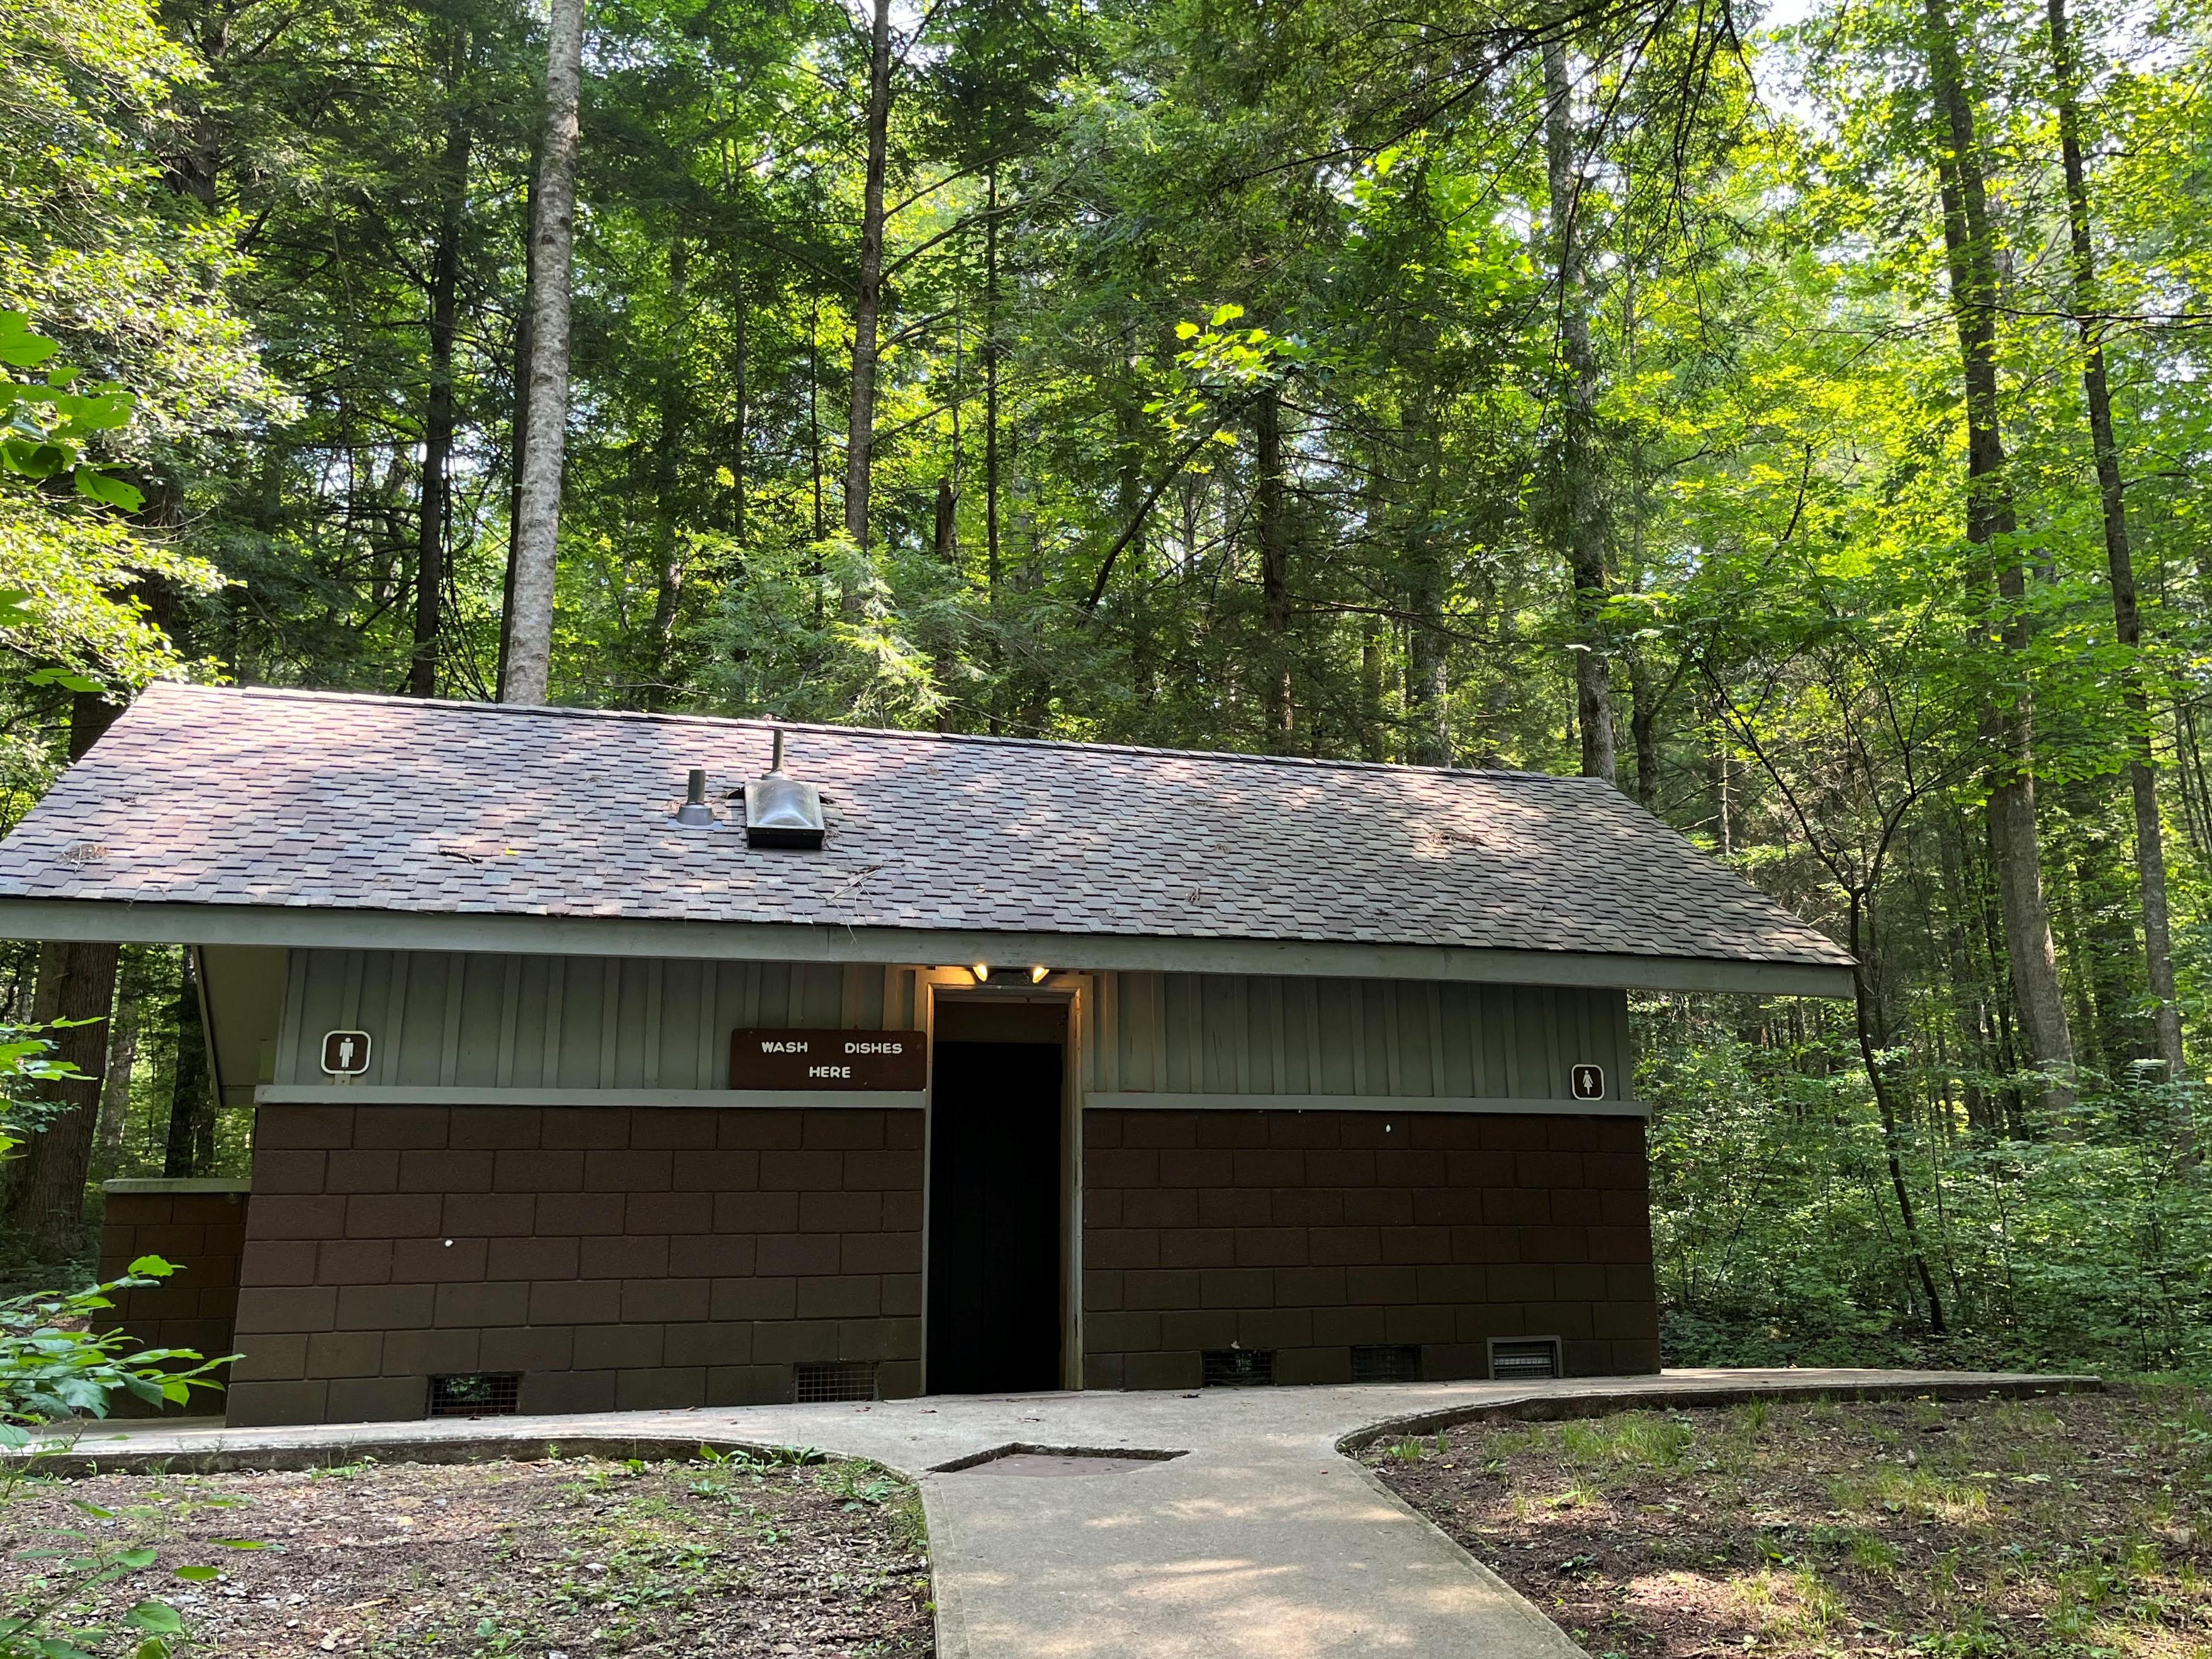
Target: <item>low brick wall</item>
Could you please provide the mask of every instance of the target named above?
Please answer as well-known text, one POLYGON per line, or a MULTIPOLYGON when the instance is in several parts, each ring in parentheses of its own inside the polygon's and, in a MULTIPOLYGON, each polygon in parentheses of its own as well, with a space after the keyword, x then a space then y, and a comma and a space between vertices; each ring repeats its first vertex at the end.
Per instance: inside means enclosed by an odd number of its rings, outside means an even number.
MULTIPOLYGON (((167 1182, 131 1180, 106 1184, 99 1274, 103 1282, 123 1277, 133 1261, 149 1255, 161 1256, 181 1271, 149 1288, 125 1291, 116 1297, 115 1323, 148 1347, 181 1347, 214 1357, 232 1352, 240 1255, 249 1211, 245 1184, 200 1180, 167 1182)), ((196 1395, 195 1410, 205 1410, 216 1395, 196 1395)))
MULTIPOLYGON (((924 1115, 921 1110, 428 1107, 263 1106, 240 1274, 229 1420, 244 1424, 399 1419, 422 1416, 432 1375, 520 1372, 520 1409, 532 1413, 787 1401, 798 1363, 868 1361, 884 1398, 920 1389, 924 1115)), ((1486 1376, 1490 1337, 1559 1336, 1569 1375, 1638 1374, 1659 1364, 1642 1123, 1618 1118, 1436 1113, 1093 1110, 1085 1114, 1085 1376, 1091 1388, 1191 1388, 1208 1348, 1272 1349, 1281 1383, 1348 1381, 1355 1345, 1416 1345, 1430 1379, 1486 1376)), ((216 1198, 156 1213, 134 1199, 116 1250, 207 1259, 200 1286, 141 1293, 162 1341, 212 1284, 216 1198)))
POLYGON ((1347 1382, 1353 1345, 1419 1344, 1425 1379, 1485 1377, 1491 1337, 1559 1336, 1568 1375, 1656 1372, 1659 1359, 1643 1123, 1634 1119, 1413 1112, 1090 1110, 1085 1115, 1085 1376, 1091 1388, 1188 1388, 1199 1384, 1204 1349, 1273 1349, 1279 1383, 1347 1382))
POLYGON ((254 1182, 237 1319, 241 1360, 228 1395, 234 1425, 420 1418, 434 1374, 520 1372, 520 1411, 531 1413, 761 1403, 790 1399, 795 1362, 872 1361, 885 1398, 919 1389, 923 1112, 916 1110, 322 1106, 258 1108, 254 1182))

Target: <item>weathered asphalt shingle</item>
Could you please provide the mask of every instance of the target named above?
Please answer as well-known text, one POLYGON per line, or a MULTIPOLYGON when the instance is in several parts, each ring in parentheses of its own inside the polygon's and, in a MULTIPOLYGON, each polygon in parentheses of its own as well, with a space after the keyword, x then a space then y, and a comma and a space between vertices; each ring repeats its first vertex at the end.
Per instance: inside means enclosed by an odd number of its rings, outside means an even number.
POLYGON ((761 722, 540 710, 334 694, 156 685, 145 693, 0 847, 0 896, 822 924, 1543 950, 1787 963, 1844 964, 1846 953, 1603 784, 1589 780, 788 726, 787 768, 830 797, 828 846, 818 853, 748 850, 740 831, 678 830, 672 817, 689 767, 706 767, 713 800, 767 769, 771 726, 761 722))

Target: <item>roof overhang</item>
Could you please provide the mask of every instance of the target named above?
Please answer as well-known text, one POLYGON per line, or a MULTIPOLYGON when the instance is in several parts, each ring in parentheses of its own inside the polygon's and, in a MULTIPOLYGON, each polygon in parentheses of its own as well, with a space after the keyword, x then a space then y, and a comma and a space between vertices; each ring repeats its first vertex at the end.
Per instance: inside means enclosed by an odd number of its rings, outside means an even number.
POLYGON ((1414 945, 948 930, 277 906, 0 898, 0 938, 227 945, 896 964, 1036 963, 1071 969, 1261 974, 1841 997, 1853 994, 1849 966, 1547 951, 1488 950, 1414 945))

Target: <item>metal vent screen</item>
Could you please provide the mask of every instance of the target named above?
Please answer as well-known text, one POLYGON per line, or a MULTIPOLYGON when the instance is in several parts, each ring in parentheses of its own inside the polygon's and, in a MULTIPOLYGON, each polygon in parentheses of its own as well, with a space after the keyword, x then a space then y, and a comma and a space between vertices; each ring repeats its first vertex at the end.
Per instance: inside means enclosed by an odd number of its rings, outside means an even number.
POLYGON ((874 1401, 877 1397, 874 1366, 867 1362, 802 1364, 794 1366, 794 1399, 796 1403, 836 1403, 874 1401))
POLYGON ((1419 1382, 1421 1378, 1421 1352, 1418 1344, 1397 1344, 1394 1345, 1354 1345, 1351 1350, 1352 1380, 1356 1383, 1419 1382))
POLYGON ((479 1373, 432 1376, 429 1381, 429 1417, 471 1417, 516 1414, 519 1406, 520 1373, 483 1374, 479 1373))
POLYGON ((1490 1343, 1491 1377, 1499 1381, 1556 1378, 1562 1374, 1559 1339, 1555 1338, 1493 1340, 1490 1343))
POLYGON ((1207 1387, 1247 1387, 1272 1385, 1274 1380, 1274 1352, 1270 1350, 1248 1350, 1234 1348, 1226 1350, 1210 1350, 1202 1352, 1202 1384, 1207 1387))

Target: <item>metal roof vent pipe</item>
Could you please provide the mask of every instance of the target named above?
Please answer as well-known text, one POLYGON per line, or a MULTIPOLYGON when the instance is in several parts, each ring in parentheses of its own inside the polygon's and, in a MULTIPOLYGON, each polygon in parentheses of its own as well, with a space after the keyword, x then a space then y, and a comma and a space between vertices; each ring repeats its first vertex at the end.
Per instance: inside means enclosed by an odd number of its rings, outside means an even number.
POLYGON ((713 828, 717 822, 713 808, 708 804, 706 797, 707 772, 701 769, 691 769, 688 774, 686 799, 675 815, 678 825, 688 828, 713 828))
POLYGON ((775 732, 771 768, 767 775, 743 786, 745 833, 749 847, 818 849, 823 846, 825 831, 822 798, 817 787, 789 778, 783 770, 784 734, 781 729, 775 732))

